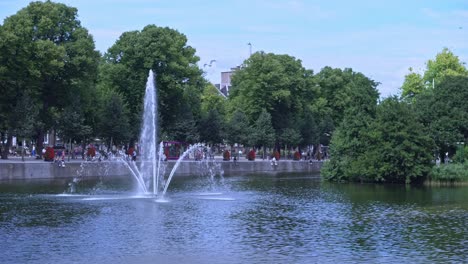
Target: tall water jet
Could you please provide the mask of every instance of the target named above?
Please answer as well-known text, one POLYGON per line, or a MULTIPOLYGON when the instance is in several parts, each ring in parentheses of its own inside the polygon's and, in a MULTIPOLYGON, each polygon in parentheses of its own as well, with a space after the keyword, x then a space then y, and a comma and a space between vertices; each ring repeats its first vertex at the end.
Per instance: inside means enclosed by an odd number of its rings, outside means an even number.
POLYGON ((157 156, 157 126, 158 122, 157 97, 155 78, 152 70, 150 70, 146 85, 144 103, 142 126, 140 137, 140 168, 139 172, 145 182, 146 186, 150 186, 150 180, 153 179, 153 194, 157 196, 158 190, 159 177, 157 175, 158 166, 157 163, 158 154, 157 156))

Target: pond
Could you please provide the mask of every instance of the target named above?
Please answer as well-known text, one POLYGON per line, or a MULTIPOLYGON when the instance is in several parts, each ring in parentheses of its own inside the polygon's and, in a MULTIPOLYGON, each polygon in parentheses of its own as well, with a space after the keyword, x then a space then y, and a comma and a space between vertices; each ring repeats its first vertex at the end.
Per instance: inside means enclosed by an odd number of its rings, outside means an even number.
POLYGON ((468 187, 408 187, 396 185, 334 184, 320 182, 318 175, 277 175, 233 176, 208 181, 197 177, 182 177, 173 179, 165 201, 134 194, 131 178, 105 178, 79 182, 73 194, 69 192, 68 181, 63 180, 31 182, 0 182, 0 233, 1 263, 294 263, 361 262, 374 263, 403 263, 468 262, 468 187))

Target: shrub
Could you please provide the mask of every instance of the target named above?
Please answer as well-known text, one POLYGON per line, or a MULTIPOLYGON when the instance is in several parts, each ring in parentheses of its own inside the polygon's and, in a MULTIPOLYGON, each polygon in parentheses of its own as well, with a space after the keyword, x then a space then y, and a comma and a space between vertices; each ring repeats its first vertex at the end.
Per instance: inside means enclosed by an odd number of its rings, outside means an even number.
POLYGON ((230 160, 230 152, 227 150, 225 150, 223 154, 223 160, 226 161, 230 160))
POLYGON ((255 160, 255 156, 256 156, 255 152, 252 148, 252 150, 250 150, 247 156, 247 159, 251 161, 255 160))
POLYGON ((46 151, 44 155, 44 160, 47 161, 53 161, 55 156, 55 153, 53 148, 52 147, 48 147, 47 146, 46 151))
POLYGON ((468 162, 463 162, 465 163, 442 164, 439 166, 435 166, 430 173, 430 180, 433 182, 468 182, 468 162))

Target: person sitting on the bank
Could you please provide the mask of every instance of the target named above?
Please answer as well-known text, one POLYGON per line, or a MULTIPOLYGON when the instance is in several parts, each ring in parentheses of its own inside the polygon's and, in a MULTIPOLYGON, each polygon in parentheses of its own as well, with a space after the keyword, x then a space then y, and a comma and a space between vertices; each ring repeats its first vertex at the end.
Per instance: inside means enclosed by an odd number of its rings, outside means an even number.
POLYGON ((63 150, 61 154, 61 164, 60 162, 61 166, 61 167, 65 167, 65 150, 63 150))
POLYGON ((59 165, 57 166, 61 167, 61 163, 60 159, 62 154, 62 150, 59 149, 57 152, 57 155, 55 157, 55 162, 59 165))
POLYGON ((271 160, 271 165, 273 166, 277 166, 278 164, 275 157, 273 156, 271 160))

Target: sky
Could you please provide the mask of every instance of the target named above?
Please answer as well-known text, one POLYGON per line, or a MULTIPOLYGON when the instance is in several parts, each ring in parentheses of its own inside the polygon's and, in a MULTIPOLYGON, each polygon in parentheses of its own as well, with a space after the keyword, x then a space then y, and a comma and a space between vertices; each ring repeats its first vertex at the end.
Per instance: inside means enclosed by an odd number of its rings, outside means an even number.
MULTIPOLYGON (((427 60, 432 59, 446 46, 464 62, 468 62, 468 0, 357 0, 349 1, 327 0, 235 0, 227 1, 193 0, 56 0, 78 9, 78 18, 94 37, 97 49, 103 53, 116 42, 123 32, 142 29, 147 25, 152 24, 175 29, 187 36, 189 45, 195 48, 200 59, 199 66, 205 71, 205 77, 213 83, 220 83, 220 73, 243 63, 249 56, 251 47, 252 52, 261 51, 278 54, 287 54, 301 60, 304 67, 312 70, 316 73, 326 66, 337 68, 351 68, 380 83, 378 89, 382 97, 399 94, 402 83, 410 67, 423 74, 427 60), (203 66, 212 60, 217 60, 210 66, 203 66)), ((19 10, 27 6, 30 1, 24 0, 0 0, 0 24, 7 17, 13 15, 19 10)))

